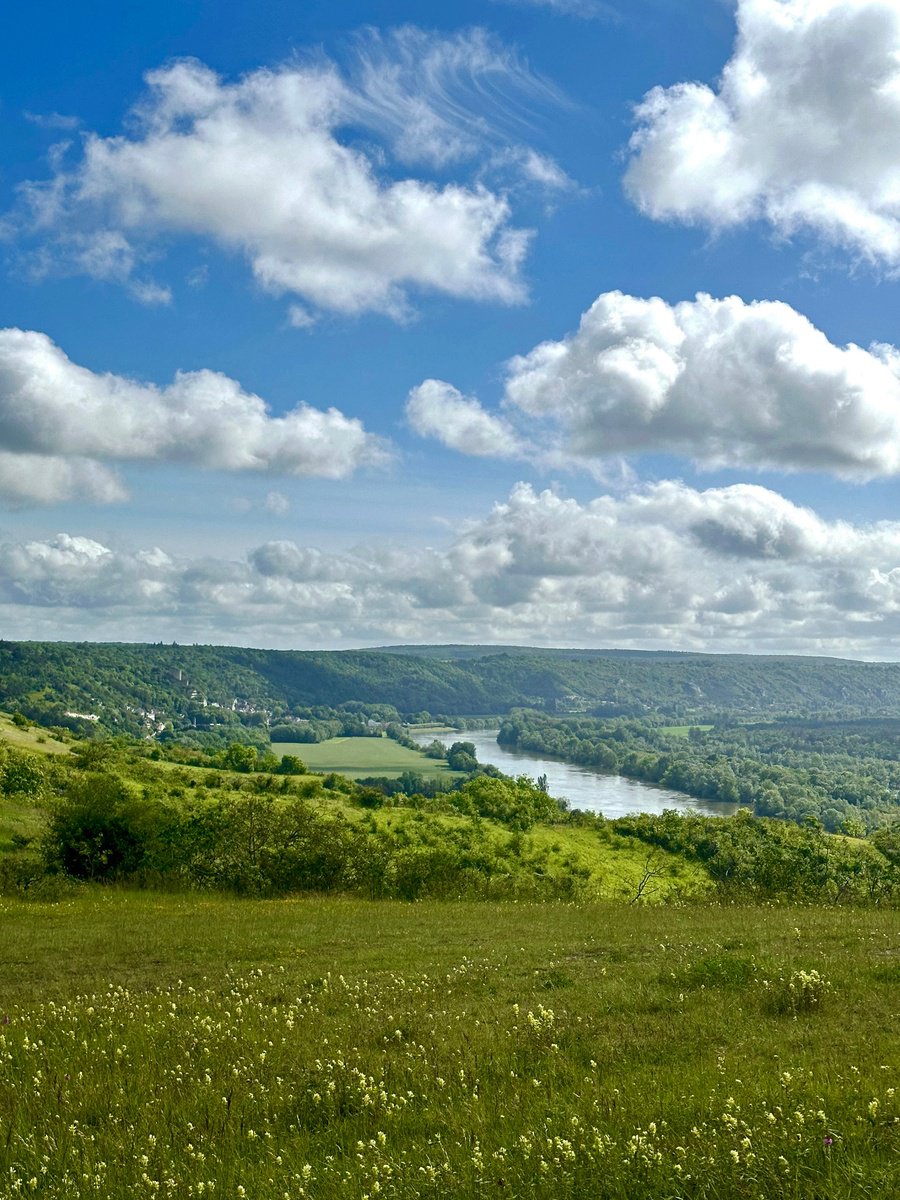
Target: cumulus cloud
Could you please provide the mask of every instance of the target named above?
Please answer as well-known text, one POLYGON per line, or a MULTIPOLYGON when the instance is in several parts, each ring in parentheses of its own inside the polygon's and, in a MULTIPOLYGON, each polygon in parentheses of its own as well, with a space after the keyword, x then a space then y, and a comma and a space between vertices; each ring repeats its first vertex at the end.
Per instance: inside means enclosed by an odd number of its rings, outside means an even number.
POLYGON ((343 645, 398 640, 530 642, 540 644, 611 644, 690 649, 798 651, 895 656, 900 623, 900 521, 863 526, 824 518, 763 487, 745 484, 699 491, 675 480, 583 503, 520 484, 484 518, 460 525, 444 547, 401 550, 373 543, 342 555, 284 540, 268 542, 237 560, 175 558, 160 549, 130 552, 71 535, 0 547, 0 609, 8 636, 39 636, 52 620, 60 635, 79 636, 88 617, 93 636, 157 636, 289 646, 343 645))
POLYGON ((288 515, 291 509, 291 503, 288 497, 276 490, 271 490, 266 495, 264 501, 264 506, 265 510, 277 516, 283 517, 288 515))
POLYGON ((900 268, 900 7, 892 0, 737 0, 738 41, 716 89, 694 82, 650 90, 636 111, 638 125, 631 141, 632 158, 624 180, 628 193, 646 214, 657 219, 701 223, 720 229, 754 219, 765 219, 782 236, 805 230, 893 271, 900 268))
POLYGON ((331 408, 325 411, 302 404, 281 416, 274 416, 260 397, 244 391, 234 379, 210 370, 178 373, 171 384, 162 388, 112 374, 98 374, 74 363, 44 333, 15 329, 0 330, 0 497, 13 504, 48 503, 79 496, 105 502, 124 498, 124 490, 107 464, 128 461, 179 463, 224 471, 249 470, 287 475, 344 478, 362 465, 383 463, 387 453, 380 440, 366 432, 360 421, 331 408))
MULTIPOLYGON (((555 437, 559 451, 584 464, 614 455, 662 452, 683 455, 702 465, 825 471, 854 480, 900 474, 900 351, 888 345, 837 347, 803 315, 781 302, 746 303, 736 296, 718 300, 703 294, 677 305, 612 292, 601 295, 582 318, 578 330, 561 340, 545 342, 508 363, 504 396, 506 445, 528 444, 529 422, 538 422, 546 434, 537 440, 546 449, 555 437)), ((449 439, 440 427, 440 403, 434 404, 434 420, 414 423, 417 429, 466 450, 465 438, 449 439)), ((486 427, 501 419, 482 409, 478 418, 486 427)), ((475 420, 477 400, 466 400, 475 420)), ((486 454, 490 439, 485 438, 478 452, 486 454)))
POLYGON ((476 399, 465 396, 449 383, 429 378, 411 391, 407 400, 406 415, 413 430, 421 436, 435 438, 447 446, 466 454, 491 457, 517 457, 523 452, 523 445, 509 424, 503 418, 488 413, 476 399))
POLYGON ((65 457, 59 455, 22 453, 0 450, 0 503, 10 508, 21 508, 44 504, 54 504, 73 499, 80 499, 103 504, 119 502, 127 499, 127 492, 115 471, 93 460, 79 456, 65 457))
MULTIPOLYGON (((481 162, 467 182, 397 177, 397 163, 446 167, 471 157, 489 159, 497 146, 527 132, 527 110, 555 100, 557 94, 514 56, 478 30, 445 38, 406 28, 385 39, 372 33, 358 43, 355 65, 348 75, 324 59, 253 71, 231 83, 197 60, 181 60, 147 73, 148 92, 131 117, 127 135, 85 134, 79 159, 68 169, 60 166, 48 181, 29 183, 22 191, 31 231, 46 237, 42 268, 76 269, 106 279, 130 282, 160 234, 200 236, 247 258, 257 283, 274 294, 287 294, 318 308, 352 314, 372 310, 402 317, 408 310, 410 289, 510 305, 526 298, 520 272, 530 233, 512 225, 508 198, 479 181, 481 162), (390 144, 392 164, 373 137, 390 144)), ((567 178, 550 159, 529 156, 524 145, 517 152, 522 174, 558 187, 567 178)), ((293 322, 306 325, 304 305, 291 309, 293 322)), ((142 279, 139 299, 164 299, 148 293, 149 282, 142 279)))

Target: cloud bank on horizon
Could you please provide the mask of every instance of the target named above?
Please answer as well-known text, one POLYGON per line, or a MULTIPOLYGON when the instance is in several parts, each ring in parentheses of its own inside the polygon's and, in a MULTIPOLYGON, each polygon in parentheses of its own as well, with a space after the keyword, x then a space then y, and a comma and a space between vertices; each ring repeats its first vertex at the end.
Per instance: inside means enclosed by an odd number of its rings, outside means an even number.
POLYGON ((497 20, 535 22, 526 57, 513 38, 476 27, 380 31, 357 20, 340 56, 311 49, 226 71, 212 45, 144 64, 140 101, 108 97, 121 125, 76 116, 65 92, 22 106, 30 137, 65 138, 25 167, 0 232, 9 252, 11 298, 0 298, 0 502, 12 515, 0 533, 0 606, 7 636, 211 640, 289 646, 455 641, 819 652, 895 657, 900 623, 900 528, 887 490, 900 475, 900 344, 888 315, 900 265, 900 7, 888 0, 737 0, 735 42, 718 41, 720 76, 707 82, 646 78, 674 61, 646 39, 669 6, 649 0, 628 11, 585 0, 497 0, 497 20), (188 500, 201 475, 265 481, 257 503, 229 495, 230 513, 252 510, 263 537, 232 531, 223 511, 212 548, 152 512, 148 494, 163 469, 188 500), (394 483, 383 523, 402 507, 419 509, 422 480, 431 477, 444 505, 416 535, 368 536, 367 467, 394 483), (612 130, 631 111, 610 157, 622 204, 591 173, 599 119, 612 130), (348 499, 344 517, 307 510, 303 488, 332 479, 348 499), (137 345, 144 324, 158 333, 167 368, 137 345), (279 300, 280 328, 260 333, 264 297, 279 300), (841 334, 862 298, 871 334, 841 334), (231 272, 225 304, 205 281, 225 263, 231 272), (599 60, 621 90, 591 92, 599 60), (629 43, 641 48, 619 77, 615 54, 629 43), (632 260, 613 254, 616 237, 634 237, 632 260), (141 304, 116 307, 103 298, 120 288, 141 304), (590 71, 576 51, 594 37, 590 71), (257 395, 237 379, 272 380, 257 395), (102 311, 106 344, 89 336, 102 311), (178 317, 190 291, 193 326, 178 317), (809 263, 829 276, 817 291, 809 263))
POLYGON ((310 644, 354 645, 382 641, 493 641, 606 645, 622 638, 650 647, 792 650, 800 642, 811 652, 871 652, 900 633, 900 521, 860 527, 844 521, 828 521, 756 484, 698 491, 678 482, 667 481, 583 504, 521 483, 484 518, 461 525, 446 548, 362 547, 337 555, 280 538, 252 549, 241 559, 172 556, 158 548, 123 552, 88 538, 66 536, 0 546, 0 613, 24 605, 29 609, 28 637, 45 638, 50 627, 74 637, 87 612, 97 637, 140 639, 149 625, 166 639, 198 640, 212 626, 230 643, 262 638, 269 644, 291 646, 290 630, 300 626, 312 633, 310 644))

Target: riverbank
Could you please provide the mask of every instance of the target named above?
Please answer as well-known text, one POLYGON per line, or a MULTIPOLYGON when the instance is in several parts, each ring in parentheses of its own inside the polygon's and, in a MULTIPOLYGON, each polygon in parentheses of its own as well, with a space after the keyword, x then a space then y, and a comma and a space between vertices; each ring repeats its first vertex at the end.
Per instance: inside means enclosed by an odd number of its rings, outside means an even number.
MULTIPOLYGON (((525 774, 534 779, 546 775, 549 794, 568 802, 570 807, 597 813, 612 819, 636 813, 660 814, 667 810, 714 816, 728 816, 737 811, 739 805, 703 801, 673 790, 635 779, 497 744, 497 729, 467 731, 439 737, 444 742, 463 740, 474 744, 479 764, 491 763, 510 776, 525 774)), ((435 740, 435 733, 418 734, 410 730, 413 740, 424 746, 435 740)))

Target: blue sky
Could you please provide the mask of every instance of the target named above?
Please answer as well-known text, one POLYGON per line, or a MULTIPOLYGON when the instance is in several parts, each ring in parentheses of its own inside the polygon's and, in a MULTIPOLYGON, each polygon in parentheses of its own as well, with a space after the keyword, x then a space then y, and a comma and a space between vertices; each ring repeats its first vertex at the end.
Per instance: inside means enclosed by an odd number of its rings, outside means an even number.
POLYGON ((99 2, 19 7, 0 52, 0 256, 0 604, 6 637, 200 641, 293 647, 460 641, 813 653, 896 659, 900 608, 900 337, 897 296, 900 247, 900 10, 890 0, 630 0, 494 0, 435 8, 399 3, 184 2, 125 6, 99 2))

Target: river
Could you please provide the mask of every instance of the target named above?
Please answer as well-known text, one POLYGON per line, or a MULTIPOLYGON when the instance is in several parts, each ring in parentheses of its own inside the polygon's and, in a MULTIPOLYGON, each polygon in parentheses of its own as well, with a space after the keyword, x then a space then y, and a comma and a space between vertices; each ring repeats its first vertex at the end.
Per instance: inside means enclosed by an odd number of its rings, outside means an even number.
POLYGON ((737 811, 737 804, 699 800, 659 786, 602 771, 596 768, 567 763, 555 759, 539 757, 530 752, 500 746, 496 741, 497 730, 476 730, 441 734, 416 734, 410 731, 414 741, 427 746, 437 735, 446 745, 458 740, 474 743, 478 761, 483 764, 492 763, 507 775, 525 774, 535 779, 546 774, 549 794, 568 801, 570 807, 600 813, 606 817, 613 818, 641 812, 658 814, 667 809, 708 815, 725 816, 737 811))

